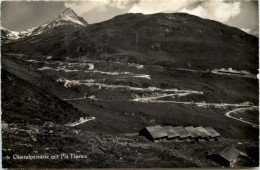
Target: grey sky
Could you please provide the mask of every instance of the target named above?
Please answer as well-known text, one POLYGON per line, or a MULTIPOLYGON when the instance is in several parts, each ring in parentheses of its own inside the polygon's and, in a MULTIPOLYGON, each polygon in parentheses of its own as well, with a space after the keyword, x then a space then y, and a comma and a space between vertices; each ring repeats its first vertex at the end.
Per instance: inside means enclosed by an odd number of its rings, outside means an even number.
POLYGON ((135 13, 141 13, 148 14, 162 12, 185 12, 205 18, 216 20, 228 25, 236 27, 255 35, 258 35, 258 2, 256 1, 241 0, 233 1, 223 1, 217 0, 205 1, 183 0, 128 0, 90 0, 86 1, 37 1, 2 1, 1 6, 1 25, 11 30, 18 31, 26 30, 26 29, 38 26, 47 21, 56 18, 60 12, 70 6, 79 16, 83 16, 88 23, 95 23, 110 19, 117 15, 119 15, 130 12, 135 13))

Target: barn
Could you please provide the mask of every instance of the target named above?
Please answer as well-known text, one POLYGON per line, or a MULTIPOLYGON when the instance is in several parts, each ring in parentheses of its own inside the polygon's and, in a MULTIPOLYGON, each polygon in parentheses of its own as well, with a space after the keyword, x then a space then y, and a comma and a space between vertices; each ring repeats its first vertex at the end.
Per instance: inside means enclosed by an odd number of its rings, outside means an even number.
POLYGON ((139 135, 147 137, 150 140, 156 142, 180 142, 201 141, 218 141, 220 138, 220 134, 211 127, 207 127, 205 128, 201 126, 194 128, 196 127, 191 126, 187 127, 179 126, 175 127, 171 126, 165 126, 163 127, 159 125, 155 125, 155 126, 146 127, 139 131, 139 135))
POLYGON ((239 159, 240 151, 235 148, 231 146, 227 146, 229 147, 220 148, 216 149, 211 153, 208 155, 209 158, 223 166, 230 167, 234 167, 234 166, 239 159))
POLYGON ((187 142, 191 141, 191 135, 183 126, 179 126, 174 128, 176 129, 176 130, 179 134, 179 140, 181 141, 185 141, 187 142))
POLYGON ((171 141, 176 142, 181 141, 179 140, 179 136, 180 136, 175 127, 169 126, 165 126, 163 127, 168 136, 167 137, 167 141, 171 141))
POLYGON ((145 128, 139 131, 139 135, 145 136, 150 140, 156 142, 162 142, 167 140, 167 136, 168 136, 163 127, 162 127, 158 125, 154 126, 146 127, 145 128))
POLYGON ((185 128, 191 135, 191 139, 195 141, 199 141, 200 137, 201 139, 201 134, 199 133, 197 129, 196 129, 192 126, 188 126, 190 127, 185 127, 185 128))
POLYGON ((209 141, 210 137, 210 133, 204 128, 201 126, 195 128, 198 134, 199 132, 200 136, 199 141, 209 141))
POLYGON ((210 137, 209 140, 212 141, 219 141, 220 139, 220 135, 216 130, 211 127, 205 127, 206 130, 210 133, 210 137))

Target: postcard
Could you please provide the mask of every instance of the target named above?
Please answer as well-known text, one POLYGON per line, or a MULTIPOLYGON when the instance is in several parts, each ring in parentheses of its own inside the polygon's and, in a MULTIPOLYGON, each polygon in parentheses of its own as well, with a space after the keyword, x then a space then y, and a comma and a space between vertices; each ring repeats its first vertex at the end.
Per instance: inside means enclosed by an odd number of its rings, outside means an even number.
POLYGON ((259 83, 258 79, 259 57, 259 21, 258 1, 194 0, 90 0, 86 1, 1 1, 1 94, 2 168, 159 168, 180 168, 259 167, 259 83))

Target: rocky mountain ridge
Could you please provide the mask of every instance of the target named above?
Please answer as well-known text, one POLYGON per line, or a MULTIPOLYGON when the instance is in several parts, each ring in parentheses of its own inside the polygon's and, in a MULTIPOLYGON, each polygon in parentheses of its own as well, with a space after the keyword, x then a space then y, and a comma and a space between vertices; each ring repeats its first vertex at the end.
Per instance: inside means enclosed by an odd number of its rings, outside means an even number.
POLYGON ((24 31, 19 32, 17 31, 11 31, 3 27, 1 27, 1 39, 4 40, 16 40, 22 38, 26 38, 24 37, 38 35, 44 32, 46 32, 52 29, 57 26, 62 25, 67 25, 76 24, 76 26, 84 26, 88 25, 87 21, 84 20, 84 18, 78 16, 71 8, 67 8, 59 14, 57 18, 47 22, 37 27, 31 28, 24 31))

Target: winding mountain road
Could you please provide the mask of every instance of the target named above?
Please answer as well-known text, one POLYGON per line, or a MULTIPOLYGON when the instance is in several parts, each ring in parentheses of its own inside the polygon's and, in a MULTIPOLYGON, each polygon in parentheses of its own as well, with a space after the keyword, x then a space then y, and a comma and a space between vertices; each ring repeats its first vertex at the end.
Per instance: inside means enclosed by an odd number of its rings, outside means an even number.
POLYGON ((258 108, 258 106, 254 106, 250 107, 242 108, 235 109, 225 113, 225 117, 226 115, 228 117, 242 122, 245 123, 249 124, 253 126, 259 127, 259 125, 254 124, 250 122, 248 122, 244 120, 239 119, 231 116, 230 114, 238 111, 244 110, 248 110, 254 108, 258 108))

